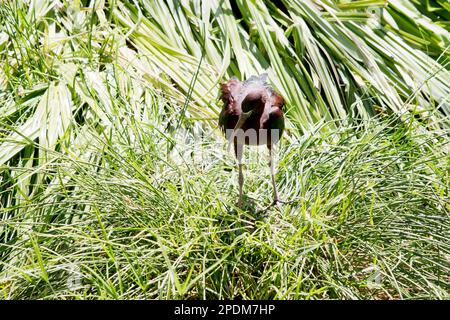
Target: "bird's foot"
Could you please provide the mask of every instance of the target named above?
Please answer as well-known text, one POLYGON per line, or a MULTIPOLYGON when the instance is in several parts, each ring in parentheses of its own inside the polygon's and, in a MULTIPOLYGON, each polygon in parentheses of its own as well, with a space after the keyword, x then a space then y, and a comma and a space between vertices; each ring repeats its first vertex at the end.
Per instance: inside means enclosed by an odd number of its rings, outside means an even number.
POLYGON ((298 200, 285 201, 280 199, 279 197, 275 197, 272 202, 271 204, 270 204, 265 208, 260 211, 260 213, 263 213, 267 211, 271 208, 275 206, 277 206, 278 209, 281 210, 281 204, 292 204, 298 202, 298 200))
POLYGON ((274 206, 276 205, 279 209, 281 209, 279 205, 280 204, 285 202, 281 200, 277 197, 275 198, 274 199, 271 204, 270 204, 265 208, 261 210, 260 209, 260 213, 264 213, 274 206))
POLYGON ((279 199, 274 199, 272 203, 272 205, 285 204, 291 204, 295 202, 296 201, 291 200, 293 201, 286 201, 279 199))
POLYGON ((279 197, 275 197, 273 200, 272 205, 271 203, 272 207, 274 205, 276 205, 280 203, 284 203, 284 201, 280 200, 279 197))

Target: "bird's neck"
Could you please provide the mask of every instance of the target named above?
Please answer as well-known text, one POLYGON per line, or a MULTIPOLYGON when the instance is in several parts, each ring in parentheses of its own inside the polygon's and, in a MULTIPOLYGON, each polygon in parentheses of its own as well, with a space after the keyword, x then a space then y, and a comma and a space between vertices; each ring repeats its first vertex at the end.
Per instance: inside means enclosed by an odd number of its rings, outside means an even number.
POLYGON ((271 110, 266 110, 266 104, 264 103, 260 103, 254 108, 253 115, 258 116, 260 116, 265 113, 267 113, 271 110))

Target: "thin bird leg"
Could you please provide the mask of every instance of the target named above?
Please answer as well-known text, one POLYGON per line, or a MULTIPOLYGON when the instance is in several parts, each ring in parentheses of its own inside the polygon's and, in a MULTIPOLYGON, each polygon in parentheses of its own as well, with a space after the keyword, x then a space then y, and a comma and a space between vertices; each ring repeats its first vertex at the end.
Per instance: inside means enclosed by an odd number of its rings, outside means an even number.
POLYGON ((239 197, 237 206, 242 209, 243 201, 243 187, 244 181, 242 163, 243 150, 243 146, 242 144, 234 143, 235 154, 237 159, 239 170, 239 176, 238 180, 239 186, 239 197))
MULTIPOLYGON (((238 120, 232 132, 230 137, 228 139, 229 144, 228 145, 227 152, 229 152, 231 148, 231 144, 233 143, 236 144, 236 143, 235 139, 239 131, 237 130, 241 129, 246 120, 249 118, 252 113, 252 111, 246 113, 242 112, 238 119, 238 120)), ((244 143, 238 138, 243 138, 238 136, 237 143, 244 143)))
POLYGON ((274 199, 273 203, 281 202, 280 201, 276 185, 275 178, 275 173, 273 159, 272 146, 270 145, 268 145, 269 153, 269 163, 271 174, 272 183, 273 187, 274 195, 274 199))

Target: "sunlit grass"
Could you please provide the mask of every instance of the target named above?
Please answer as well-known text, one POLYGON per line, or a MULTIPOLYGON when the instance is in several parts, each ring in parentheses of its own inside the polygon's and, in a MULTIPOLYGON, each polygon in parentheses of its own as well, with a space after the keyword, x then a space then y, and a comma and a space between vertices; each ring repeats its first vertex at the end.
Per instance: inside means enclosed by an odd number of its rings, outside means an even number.
MULTIPOLYGON (((55 154, 55 162, 46 166, 45 175, 50 178, 46 191, 14 208, 4 210, 4 234, 9 236, 2 246, 3 275, 2 282, 4 296, 10 298, 221 298, 271 299, 330 298, 447 298, 449 243, 448 158, 442 150, 448 147, 447 133, 429 132, 418 133, 409 126, 386 121, 374 121, 364 127, 349 127, 322 137, 314 131, 281 146, 278 179, 282 199, 293 202, 263 213, 259 212, 271 199, 268 171, 262 160, 247 165, 246 210, 240 211, 235 207, 237 190, 236 175, 228 170, 232 165, 232 158, 212 140, 179 139, 140 124, 123 131, 118 123, 114 125, 121 134, 111 139, 94 140, 89 149, 95 154, 103 153, 99 165, 55 154), (208 161, 198 161, 194 153, 201 153, 208 161), (129 143, 134 135, 141 137, 134 143, 129 143), (166 154, 173 142, 177 146, 166 154)), ((16 179, 10 179, 2 197, 19 196, 21 178, 30 174, 30 170, 11 166, 11 172, 18 172, 16 179)))
POLYGON ((68 3, 56 1, 2 2, 0 8, 0 296, 5 299, 53 298, 64 299, 134 298, 305 299, 393 299, 448 299, 450 245, 448 240, 450 204, 449 84, 449 28, 442 20, 450 11, 439 1, 432 1, 432 13, 418 1, 283 1, 277 5, 268 1, 191 1, 139 1, 139 7, 125 1, 68 3), (277 181, 282 199, 289 202, 264 212, 272 197, 265 149, 246 151, 245 210, 237 209, 237 177, 233 158, 216 126, 220 106, 217 83, 234 75, 242 78, 268 71, 270 82, 285 96, 288 128, 277 151, 277 181))

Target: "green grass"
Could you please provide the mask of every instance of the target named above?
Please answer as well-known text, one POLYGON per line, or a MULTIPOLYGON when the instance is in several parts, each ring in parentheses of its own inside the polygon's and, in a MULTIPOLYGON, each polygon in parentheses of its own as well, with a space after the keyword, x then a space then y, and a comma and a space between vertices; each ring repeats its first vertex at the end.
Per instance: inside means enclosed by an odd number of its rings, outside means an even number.
MULTIPOLYGON (((54 154, 53 164, 46 165, 45 173, 49 180, 47 190, 20 205, 4 210, 3 228, 6 241, 2 244, 2 290, 4 298, 237 298, 254 299, 353 298, 448 298, 449 212, 448 192, 449 186, 448 158, 442 150, 449 145, 442 133, 426 131, 420 134, 411 129, 415 122, 408 125, 374 121, 368 128, 350 127, 322 136, 314 132, 281 146, 278 178, 282 198, 295 202, 263 213, 257 212, 271 201, 270 181, 264 161, 254 161, 247 166, 245 191, 248 195, 246 211, 235 208, 237 191, 236 172, 229 172, 233 165, 232 158, 216 145, 171 136, 143 125, 128 128, 140 139, 130 145, 130 136, 118 126, 117 131, 125 134, 108 141, 95 141, 89 148, 93 154, 103 154, 98 164, 54 154), (68 288, 72 270, 80 273, 79 288, 68 288), (192 151, 202 151, 208 162, 190 157, 192 151), (176 148, 165 153, 175 141, 176 148)), ((2 198, 20 197, 20 180, 31 174, 30 170, 11 166, 11 172, 22 171, 10 179, 2 198)))
POLYGON ((0 298, 5 299, 183 299, 449 299, 450 220, 449 59, 449 28, 444 19, 450 10, 441 0, 430 1, 433 11, 416 1, 321 1, 286 1, 278 7, 268 1, 239 1, 233 6, 227 1, 154 1, 104 3, 37 1, 30 7, 19 1, 0 4, 0 167, 0 298), (281 198, 289 203, 263 210, 271 201, 272 193, 265 149, 246 148, 244 210, 237 209, 237 174, 233 157, 226 152, 226 142, 217 127, 218 83, 233 75, 243 78, 265 71, 286 100, 288 129, 277 151, 277 181, 281 198), (369 7, 382 9, 381 29, 374 22, 369 7))

